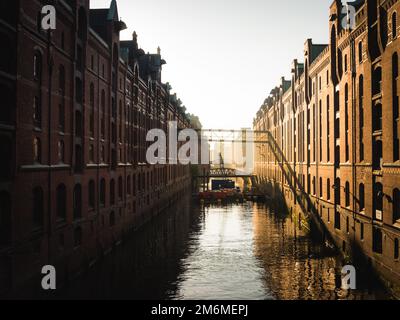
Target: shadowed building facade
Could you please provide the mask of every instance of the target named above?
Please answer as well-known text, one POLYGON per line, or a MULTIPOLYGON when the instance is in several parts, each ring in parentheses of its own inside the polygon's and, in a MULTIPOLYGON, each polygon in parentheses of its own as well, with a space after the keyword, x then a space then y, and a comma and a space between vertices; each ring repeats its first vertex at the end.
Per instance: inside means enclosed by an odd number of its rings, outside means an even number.
POLYGON ((399 242, 400 236, 400 164, 399 61, 400 46, 398 17, 400 6, 398 1, 369 0, 349 2, 356 10, 354 29, 344 28, 347 8, 343 8, 341 1, 334 1, 330 8, 329 30, 330 40, 328 45, 314 44, 310 39, 305 42, 303 62, 293 61, 291 70, 292 78, 288 80, 282 78, 279 86, 273 89, 258 112, 254 122, 254 130, 266 131, 270 142, 257 147, 255 164, 259 185, 269 194, 282 195, 290 209, 298 214, 300 219, 311 216, 319 220, 345 254, 363 252, 369 264, 376 268, 389 285, 399 294, 400 280, 399 242))
POLYGON ((116 1, 112 0, 110 8, 90 10, 89 0, 64 0, 52 1, 57 13, 56 29, 49 32, 41 29, 41 11, 44 1, 21 0, 17 1, 0 1, 0 39, 3 46, 0 55, 0 92, 2 99, 0 118, 0 295, 41 276, 41 268, 48 264, 55 265, 60 282, 93 264, 99 256, 118 244, 129 231, 138 227, 168 206, 190 188, 190 167, 181 165, 148 165, 146 161, 147 133, 151 128, 160 128, 168 132, 168 121, 177 121, 179 130, 191 126, 179 99, 170 93, 170 86, 161 81, 162 66, 166 62, 161 58, 160 50, 155 54, 147 54, 139 48, 136 33, 130 41, 120 41, 119 34, 126 26, 119 18, 116 1))

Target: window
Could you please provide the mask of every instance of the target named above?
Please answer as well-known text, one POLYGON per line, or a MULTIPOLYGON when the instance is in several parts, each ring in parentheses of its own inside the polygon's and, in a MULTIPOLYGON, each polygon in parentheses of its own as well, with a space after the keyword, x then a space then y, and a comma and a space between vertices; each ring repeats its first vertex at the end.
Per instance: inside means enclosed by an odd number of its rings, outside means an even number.
POLYGON ((377 67, 373 72, 372 81, 372 89, 373 95, 376 95, 381 93, 382 72, 382 71, 381 67, 377 67))
POLYGON ((58 156, 59 162, 64 163, 65 161, 65 146, 63 141, 61 139, 58 143, 58 156))
POLYGON ((374 186, 373 200, 374 204, 374 219, 381 221, 382 220, 383 202, 383 187, 381 183, 375 183, 374 186))
POLYGON ((347 55, 345 55, 344 58, 344 71, 347 72, 348 66, 348 61, 347 63, 348 58, 347 60, 347 55))
POLYGON ((398 77, 399 73, 398 68, 398 56, 397 52, 392 55, 392 97, 393 119, 393 158, 394 162, 400 160, 400 145, 399 128, 400 116, 398 90, 398 77))
POLYGON ((92 179, 89 183, 89 207, 92 209, 96 208, 95 207, 95 183, 92 179))
POLYGON ((346 198, 345 196, 346 207, 350 207, 350 186, 349 182, 346 182, 345 187, 345 192, 346 198))
POLYGON ((106 200, 106 186, 105 179, 101 179, 100 184, 100 204, 103 208, 105 206, 106 200))
POLYGON ((0 156, 0 181, 8 180, 12 177, 14 165, 13 164, 13 146, 11 140, 11 138, 5 135, 0 135, 0 154, 4 156, 0 156))
POLYGON ((37 96, 35 96, 33 102, 33 121, 35 126, 39 128, 41 127, 42 116, 41 107, 41 101, 39 97, 37 96))
POLYGON ((101 162, 101 163, 105 163, 105 147, 103 146, 101 146, 101 154, 100 152, 101 160, 100 158, 101 162))
POLYGON ((376 170, 381 170, 382 166, 383 158, 383 154, 382 141, 380 140, 375 140, 373 143, 373 169, 376 170))
POLYGON ((399 259, 399 253, 400 255, 399 248, 399 239, 396 238, 394 241, 394 259, 397 260, 399 259))
POLYGON ((75 135, 78 137, 82 138, 83 134, 83 126, 82 115, 80 111, 76 111, 75 114, 75 119, 76 123, 75 130, 75 135))
POLYGON ((395 11, 392 15, 392 37, 394 40, 397 36, 397 14, 395 11))
POLYGON ((362 223, 360 223, 360 239, 363 240, 364 240, 364 224, 362 223))
POLYGON ((35 81, 41 82, 42 78, 42 56, 40 52, 36 52, 34 55, 33 68, 33 77, 35 81))
POLYGON ((95 123, 94 114, 95 100, 94 85, 95 84, 91 83, 90 88, 90 114, 89 118, 90 124, 89 123, 90 134, 92 138, 94 135, 94 127, 95 123))
POLYGON ((131 195, 131 178, 129 175, 127 178, 127 194, 130 195, 131 195))
POLYGON ((89 157, 90 163, 94 163, 94 146, 92 143, 89 147, 89 157))
POLYGON ((378 102, 373 108, 373 131, 381 131, 382 129, 382 104, 378 102))
POLYGON ((396 188, 396 189, 393 190, 393 200, 392 198, 393 206, 393 223, 399 222, 400 224, 400 190, 396 188))
POLYGON ((60 65, 59 70, 59 91, 61 96, 65 96, 65 69, 63 65, 60 65))
POLYGON ((44 205, 43 192, 42 188, 38 187, 36 187, 33 191, 33 224, 34 228, 42 228, 44 223, 44 205))
POLYGON ((76 145, 75 148, 75 168, 74 168, 76 173, 81 173, 83 170, 83 155, 82 148, 80 145, 76 145))
POLYGON ((59 129, 61 132, 65 132, 65 104, 63 100, 59 105, 59 116, 58 120, 59 122, 59 129))
POLYGON ((361 183, 359 186, 359 211, 361 212, 365 210, 365 189, 364 184, 361 183))
POLYGON ((360 155, 360 161, 364 161, 364 141, 363 139, 364 133, 364 86, 363 75, 360 75, 359 80, 359 135, 360 155))
POLYGON ((362 63, 363 59, 363 45, 361 40, 358 45, 358 55, 359 63, 362 63))
POLYGON ((64 221, 65 219, 66 221, 66 210, 67 206, 66 197, 66 188, 64 184, 60 184, 57 188, 57 192, 56 190, 57 196, 57 218, 64 221))
POLYGON ((336 178, 335 183, 335 203, 338 205, 342 204, 341 203, 341 191, 340 178, 336 178))
POLYGON ((0 246, 2 245, 6 245, 10 243, 12 239, 12 227, 11 204, 11 198, 9 194, 5 192, 1 192, 0 195, 0 246))
POLYGON ((116 213, 112 212, 110 214, 110 227, 116 226, 115 225, 116 220, 115 214, 116 213))
POLYGON ((123 199, 123 181, 122 177, 119 177, 118 182, 118 198, 121 202, 123 199))
POLYGON ((80 184, 79 184, 75 186, 73 194, 73 214, 74 220, 78 220, 78 219, 82 218, 82 189, 80 184))
POLYGON ((345 134, 346 132, 345 141, 345 156, 346 162, 349 161, 350 152, 349 147, 349 87, 347 83, 345 86, 345 134))
POLYGON ((330 200, 331 198, 331 183, 330 179, 327 179, 327 200, 330 200))
POLYGON ((115 181, 112 179, 110 182, 110 205, 115 205, 115 181))
POLYGON ((323 184, 322 179, 320 176, 319 182, 320 196, 321 199, 323 196, 323 184))
POLYGON ((327 99, 327 112, 326 125, 327 143, 327 161, 330 162, 330 127, 331 123, 330 116, 330 98, 328 94, 326 101, 327 99))
POLYGON ((106 111, 105 104, 105 92, 106 91, 102 90, 101 95, 101 113, 102 111, 101 118, 101 136, 103 140, 105 137, 105 115, 106 111))
POLYGON ((34 162, 40 164, 42 160, 41 155, 41 142, 39 138, 35 137, 33 142, 33 146, 34 162))
POLYGON ((75 228, 74 233, 74 247, 76 248, 81 246, 82 244, 82 229, 80 227, 76 227, 78 228, 75 228))

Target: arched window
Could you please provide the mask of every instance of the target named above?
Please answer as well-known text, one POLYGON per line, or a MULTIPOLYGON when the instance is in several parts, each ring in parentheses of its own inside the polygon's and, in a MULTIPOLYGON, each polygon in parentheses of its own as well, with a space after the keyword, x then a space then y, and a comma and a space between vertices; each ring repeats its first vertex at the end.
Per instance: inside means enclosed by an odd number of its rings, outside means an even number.
POLYGON ((363 183, 362 182, 359 186, 359 211, 361 212, 365 210, 365 188, 363 183))
POLYGON ((104 177, 100 182, 100 204, 103 208, 105 206, 106 200, 106 185, 104 177))
POLYGON ((76 247, 76 248, 82 245, 82 229, 79 227, 78 227, 74 229, 74 247, 76 247))
POLYGON ((363 45, 361 40, 358 45, 358 55, 359 63, 362 63, 363 59, 363 45))
POLYGON ((122 177, 119 177, 118 182, 118 199, 121 201, 123 197, 123 181, 122 177))
POLYGON ((74 220, 77 220, 81 218, 82 216, 82 188, 80 184, 77 184, 74 189, 73 196, 73 214, 74 220))
POLYGON ((34 228, 42 228, 44 223, 44 206, 43 191, 41 187, 37 187, 33 189, 33 224, 34 228))
POLYGON ((56 190, 57 196, 57 218, 62 220, 66 220, 66 210, 67 206, 66 195, 66 188, 64 184, 60 184, 57 188, 57 192, 56 190))
POLYGON ((116 222, 115 214, 116 213, 112 212, 110 214, 110 227, 111 227, 115 226, 115 222, 116 222))
POLYGON ((35 137, 33 143, 33 159, 35 163, 39 163, 39 165, 42 161, 41 152, 41 142, 39 138, 35 137))
POLYGON ((115 205, 115 181, 112 179, 110 182, 110 205, 115 205))
POLYGON ((12 234, 12 228, 11 205, 11 198, 9 194, 5 192, 1 192, 0 195, 0 246, 9 244, 11 242, 12 234))
POLYGON ((346 182, 345 187, 345 195, 346 197, 345 196, 346 207, 350 207, 350 186, 349 182, 346 182))
POLYGON ((397 14, 395 11, 392 15, 392 37, 393 39, 397 37, 397 14))
POLYGON ((393 190, 393 200, 392 198, 393 206, 393 223, 400 223, 400 190, 397 188, 393 190))
POLYGON ((96 208, 95 207, 95 183, 92 179, 89 183, 89 207, 92 209, 96 208))

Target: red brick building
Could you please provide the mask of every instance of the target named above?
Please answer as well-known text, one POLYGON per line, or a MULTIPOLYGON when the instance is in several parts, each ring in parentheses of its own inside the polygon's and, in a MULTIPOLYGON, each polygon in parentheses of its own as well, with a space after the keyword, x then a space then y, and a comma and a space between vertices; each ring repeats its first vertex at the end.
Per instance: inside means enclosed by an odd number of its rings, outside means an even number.
POLYGON ((333 237, 338 246, 347 254, 359 251, 364 253, 369 263, 378 270, 388 285, 400 295, 400 161, 399 63, 400 46, 398 16, 400 12, 399 1, 374 0, 349 2, 356 10, 354 29, 344 28, 347 17, 340 0, 334 1, 330 8, 329 30, 330 38, 329 45, 313 44, 311 39, 306 41, 304 49, 304 62, 293 61, 291 72, 293 77, 289 80, 282 79, 278 87, 274 88, 254 119, 254 130, 269 131, 269 143, 259 147, 256 152, 256 168, 259 186, 269 193, 281 194, 285 199, 289 210, 297 214, 300 221, 308 217, 317 217, 333 237))
POLYGON ((161 82, 162 60, 159 49, 156 54, 146 54, 138 46, 136 33, 130 41, 120 41, 119 34, 126 26, 119 18, 116 1, 112 0, 110 8, 90 10, 89 0, 51 0, 57 11, 57 28, 49 32, 41 29, 41 9, 47 2, 35 0, 0 1, 0 40, 3 46, 0 55, 0 92, 2 99, 0 118, 0 294, 14 289, 40 275, 41 267, 48 264, 56 266, 59 279, 72 275, 94 263, 98 257, 120 242, 127 232, 138 227, 167 206, 190 187, 190 166, 174 165, 148 165, 146 161, 146 133, 153 128, 168 129, 167 121, 177 121, 180 129, 191 125, 179 100, 170 93, 169 85, 161 82))

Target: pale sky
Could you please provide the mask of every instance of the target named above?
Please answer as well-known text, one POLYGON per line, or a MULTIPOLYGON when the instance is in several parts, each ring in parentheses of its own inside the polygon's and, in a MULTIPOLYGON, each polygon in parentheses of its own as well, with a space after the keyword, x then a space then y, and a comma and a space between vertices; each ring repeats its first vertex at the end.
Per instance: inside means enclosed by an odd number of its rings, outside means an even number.
MULTIPOLYGON (((306 38, 312 38, 314 43, 328 43, 328 25, 329 6, 334 0, 282 0, 276 1, 266 0, 117 0, 120 17, 129 28, 121 33, 121 40, 131 39, 132 32, 137 31, 139 46, 146 52, 154 53, 160 45, 162 56, 167 62, 163 69, 163 82, 169 82, 190 113, 198 115, 205 128, 215 128, 235 129, 252 126, 254 116, 271 89, 278 84, 281 76, 289 77, 292 59, 299 58, 302 62, 304 45, 306 38)), ((91 8, 104 8, 109 7, 111 0, 91 0, 91 8)))

